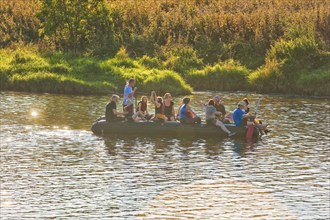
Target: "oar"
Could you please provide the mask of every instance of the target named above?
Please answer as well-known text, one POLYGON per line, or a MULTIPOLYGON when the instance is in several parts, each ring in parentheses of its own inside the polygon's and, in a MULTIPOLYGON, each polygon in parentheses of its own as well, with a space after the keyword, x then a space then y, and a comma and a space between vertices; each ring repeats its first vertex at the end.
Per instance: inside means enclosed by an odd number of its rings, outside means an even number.
MULTIPOLYGON (((246 133, 246 139, 251 140, 253 137, 254 130, 254 126, 253 124, 249 126, 246 133)), ((259 96, 256 106, 254 116, 256 117, 258 109, 258 107, 260 103, 260 98, 259 96)))

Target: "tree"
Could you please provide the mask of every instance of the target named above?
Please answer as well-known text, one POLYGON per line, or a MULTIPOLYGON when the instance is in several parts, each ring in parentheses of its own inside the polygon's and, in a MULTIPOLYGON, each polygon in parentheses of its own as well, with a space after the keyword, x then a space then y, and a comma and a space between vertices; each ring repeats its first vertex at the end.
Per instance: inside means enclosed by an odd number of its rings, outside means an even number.
POLYGON ((79 52, 106 53, 112 52, 116 50, 117 46, 113 30, 113 24, 110 11, 107 2, 104 0, 42 0, 42 5, 38 16, 41 21, 41 27, 39 31, 42 38, 55 44, 56 48, 68 52, 78 53, 79 52))

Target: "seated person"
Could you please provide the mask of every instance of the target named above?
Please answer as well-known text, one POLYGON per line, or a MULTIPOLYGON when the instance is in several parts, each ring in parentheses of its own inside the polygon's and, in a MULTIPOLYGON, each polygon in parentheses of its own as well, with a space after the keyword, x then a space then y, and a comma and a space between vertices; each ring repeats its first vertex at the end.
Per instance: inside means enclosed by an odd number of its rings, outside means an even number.
POLYGON ((245 114, 245 109, 246 103, 244 101, 240 101, 238 104, 238 108, 235 109, 232 114, 233 115, 233 119, 236 126, 244 126, 243 122, 243 118, 248 116, 246 115, 245 114))
POLYGON ((245 114, 246 114, 250 112, 249 104, 249 100, 246 98, 245 98, 242 100, 246 103, 245 114))
POLYGON ((164 103, 163 101, 164 109, 164 113, 168 121, 175 121, 175 117, 174 102, 170 99, 172 98, 170 93, 166 93, 164 96, 164 103))
POLYGON ((240 101, 238 104, 238 108, 234 110, 233 115, 234 122, 236 126, 245 126, 249 124, 252 124, 258 128, 262 131, 266 130, 266 128, 268 125, 269 124, 264 125, 260 124, 259 123, 255 121, 255 116, 250 115, 249 113, 245 114, 246 104, 246 102, 244 101, 240 101))
POLYGON ((220 96, 217 95, 213 97, 214 105, 215 109, 216 107, 217 112, 219 112, 222 114, 218 116, 218 119, 222 121, 224 123, 230 123, 230 119, 226 117, 226 112, 225 107, 222 103, 220 96))
POLYGON ((139 100, 138 105, 136 111, 136 112, 132 117, 134 121, 143 121, 150 120, 152 116, 152 115, 149 114, 148 109, 148 100, 146 96, 142 96, 140 102, 139 100))
POLYGON ((196 115, 192 110, 189 104, 190 102, 190 98, 186 97, 185 97, 182 102, 183 104, 180 109, 180 122, 183 124, 194 124, 196 123, 201 124, 201 118, 196 115))
POLYGON ((214 100, 209 100, 208 105, 205 106, 206 121, 207 125, 217 126, 221 128, 223 131, 227 133, 229 137, 234 135, 237 133, 233 132, 230 132, 225 126, 222 121, 221 121, 215 116, 219 116, 223 113, 217 111, 214 105, 214 100))
POLYGON ((157 96, 155 91, 152 91, 150 99, 151 101, 155 106, 155 115, 153 119, 154 121, 158 121, 163 122, 167 121, 167 119, 164 113, 164 108, 163 99, 161 97, 157 96))
POLYGON ((111 101, 106 105, 106 109, 105 113, 106 121, 108 122, 123 121, 125 118, 125 114, 127 113, 121 113, 117 112, 117 108, 116 104, 118 103, 119 97, 120 96, 114 95, 111 97, 111 101))
POLYGON ((133 118, 132 117, 134 113, 134 106, 131 100, 129 99, 127 99, 126 104, 126 106, 124 106, 124 110, 126 115, 126 119, 129 121, 133 121, 133 118))

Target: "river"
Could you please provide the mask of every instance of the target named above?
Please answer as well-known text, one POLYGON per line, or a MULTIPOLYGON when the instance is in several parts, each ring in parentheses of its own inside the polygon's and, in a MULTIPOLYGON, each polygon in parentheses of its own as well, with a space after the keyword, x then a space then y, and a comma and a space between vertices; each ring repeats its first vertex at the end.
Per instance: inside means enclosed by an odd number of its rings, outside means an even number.
MULTIPOLYGON (((195 137, 188 138, 114 137, 102 138, 92 134, 90 127, 94 120, 103 114, 109 96, 68 96, 62 95, 1 92, 1 146, 0 150, 1 174, 0 215, 2 219, 47 218, 69 218, 142 219, 330 219, 330 162, 329 135, 330 111, 329 99, 294 98, 246 93, 220 93, 227 110, 233 110, 237 102, 246 96, 250 99, 252 111, 259 96, 262 98, 257 117, 270 124, 271 133, 255 143, 248 143, 243 140, 214 138, 206 140, 195 137)), ((201 115, 203 109, 201 103, 212 97, 216 93, 200 92, 191 96, 193 108, 201 115)), ((177 104, 182 96, 175 100, 177 104)))

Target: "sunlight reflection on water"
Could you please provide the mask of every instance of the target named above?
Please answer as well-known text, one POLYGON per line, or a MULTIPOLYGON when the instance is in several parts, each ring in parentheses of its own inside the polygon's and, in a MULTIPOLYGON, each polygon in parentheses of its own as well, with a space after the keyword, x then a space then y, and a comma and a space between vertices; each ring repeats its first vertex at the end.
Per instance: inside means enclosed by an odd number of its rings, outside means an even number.
MULTIPOLYGON (((272 133, 255 144, 247 143, 241 140, 223 139, 178 138, 116 137, 99 138, 93 135, 89 130, 93 121, 102 114, 109 97, 101 96, 67 96, 43 94, 39 95, 34 94, 2 92, 1 97, 1 145, 0 150, 1 180, 1 217, 8 219, 37 218, 101 218, 124 219, 179 217, 185 218, 232 219, 329 219, 329 193, 330 187, 329 164, 329 101, 322 99, 281 98, 274 96, 263 96, 258 115, 271 124, 272 133), (32 111, 37 112, 33 118, 32 111)), ((247 95, 243 93, 223 93, 222 97, 228 109, 234 109, 237 101, 247 95)), ((197 97, 207 101, 214 93, 199 93, 193 97, 193 106, 198 114, 202 114, 202 108, 199 102, 194 102, 197 97)), ((258 95, 249 94, 253 108, 258 95)), ((174 101, 179 104, 179 98, 174 101)))

